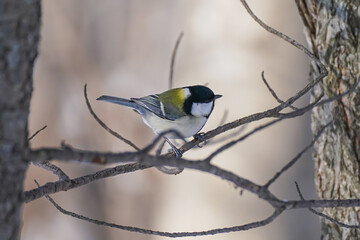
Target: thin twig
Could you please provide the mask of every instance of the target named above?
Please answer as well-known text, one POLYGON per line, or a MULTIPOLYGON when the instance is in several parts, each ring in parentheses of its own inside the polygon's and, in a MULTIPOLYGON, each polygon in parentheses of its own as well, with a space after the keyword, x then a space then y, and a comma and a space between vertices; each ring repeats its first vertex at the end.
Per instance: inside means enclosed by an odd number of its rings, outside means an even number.
MULTIPOLYGON (((206 144, 203 144, 207 146, 212 145, 226 141, 239 135, 246 129, 246 125, 242 125, 244 126, 240 126, 238 130, 234 131, 234 132, 222 137, 217 138, 212 140, 206 141, 206 144)), ((219 126, 224 125, 228 116, 228 109, 225 109, 222 117, 218 125, 219 126)))
MULTIPOLYGON (((52 203, 54 207, 62 213, 69 216, 98 225, 110 227, 131 232, 135 232, 143 234, 162 236, 171 238, 175 238, 197 236, 204 236, 225 233, 243 231, 264 226, 270 223, 281 214, 284 210, 275 210, 273 214, 267 218, 263 220, 250 223, 243 225, 224 228, 220 228, 202 231, 194 232, 170 232, 158 231, 147 229, 135 227, 116 224, 103 221, 91 218, 66 210, 60 206, 49 196, 45 195, 46 198, 52 203)), ((39 184, 36 182, 37 186, 39 184)))
POLYGON ((241 126, 233 132, 225 136, 220 137, 212 139, 208 141, 207 140, 206 146, 212 145, 224 142, 231 139, 236 137, 238 136, 246 130, 247 126, 248 125, 243 125, 241 126))
MULTIPOLYGON (((173 150, 172 153, 175 154, 175 150, 179 151, 180 154, 182 154, 180 150, 176 148, 176 146, 172 144, 168 138, 166 138, 166 135, 171 134, 175 135, 177 137, 176 138, 180 139, 186 143, 186 139, 182 136, 182 134, 175 130, 171 129, 161 133, 154 139, 152 143, 147 146, 142 150, 140 151, 143 153, 148 153, 160 140, 161 139, 165 139, 166 142, 170 145, 173 150)), ((180 173, 185 169, 183 168, 174 167, 176 168, 170 168, 166 166, 156 166, 157 169, 166 174, 172 175, 176 175, 180 173)), ((176 156, 179 158, 181 158, 181 156, 176 156)), ((158 156, 158 154, 155 155, 158 156)), ((168 156, 171 157, 171 155, 168 156)))
MULTIPOLYGON (((288 118, 293 118, 297 116, 303 115, 306 111, 303 111, 305 108, 294 111, 288 114, 280 114, 281 111, 291 105, 309 91, 317 84, 327 75, 327 71, 325 72, 321 72, 319 76, 313 80, 302 89, 283 103, 271 109, 261 112, 256 113, 236 120, 218 127, 205 133, 204 138, 206 141, 218 135, 248 123, 258 121, 267 118, 277 117, 288 118), (294 113, 298 115, 290 115, 294 113)), ((204 141, 200 139, 194 139, 181 147, 180 150, 183 152, 185 152, 192 148, 196 145, 204 141)), ((306 107, 307 112, 312 109, 315 104, 311 104, 306 107)))
MULTIPOLYGON (((185 142, 186 142, 185 138, 178 132, 175 130, 170 129, 161 133, 147 146, 143 149, 140 151, 143 153, 147 153, 162 139, 164 139, 164 136, 170 133, 174 134, 176 136, 185 142)), ((157 169, 162 172, 169 175, 176 175, 181 173, 184 169, 185 168, 179 168, 175 167, 173 168, 165 166, 156 166, 157 169)), ((162 150, 166 142, 165 140, 163 141, 162 141, 159 147, 156 151, 155 156, 160 156, 162 150)), ((172 153, 175 155, 173 151, 172 153)), ((171 157, 171 155, 168 156, 171 157)))
MULTIPOLYGON (((316 215, 317 215, 326 219, 342 227, 354 229, 360 228, 360 225, 351 225, 340 222, 337 220, 325 214, 315 210, 313 208, 309 208, 307 209, 316 215)), ((305 201, 305 200, 300 190, 300 188, 297 182, 295 181, 296 188, 299 195, 301 199, 301 200, 305 201)))
POLYGON ((151 143, 141 150, 142 153, 147 153, 152 150, 155 145, 162 139, 168 135, 173 134, 176 138, 181 140, 186 143, 186 140, 183 135, 179 132, 175 130, 171 129, 164 131, 157 135, 153 141, 151 143))
MULTIPOLYGON (((40 162, 46 160, 54 159, 66 161, 75 160, 81 162, 87 162, 101 164, 135 162, 139 159, 142 159, 144 154, 141 151, 133 153, 129 152, 119 153, 109 153, 75 150, 77 151, 71 151, 67 149, 47 148, 31 150, 30 158, 32 162, 40 162)), ((219 127, 204 134, 205 140, 210 139, 222 133, 241 125, 265 118, 276 117, 280 119, 294 118, 307 112, 316 107, 335 101, 348 94, 355 91, 357 86, 360 82, 360 77, 355 84, 347 91, 343 93, 321 101, 312 103, 295 111, 287 113, 279 113, 283 107, 288 105, 279 104, 279 106, 264 112, 254 114, 244 117, 233 122, 219 127)), ((178 149, 182 154, 204 141, 200 139, 195 139, 186 143, 178 149)), ((206 160, 208 161, 219 153, 248 137, 246 135, 241 138, 228 143, 209 156, 206 160)), ((266 125, 259 126, 259 129, 255 129, 254 133, 268 126, 266 125)), ((174 156, 174 153, 169 153, 162 156, 167 157, 174 156)), ((154 143, 154 142, 145 148, 152 148, 154 143)), ((249 134, 252 135, 251 131, 249 134)))
POLYGON ((53 164, 49 162, 45 161, 41 162, 37 162, 33 163, 33 165, 38 166, 42 168, 50 171, 56 175, 57 177, 58 175, 59 180, 70 180, 70 179, 60 168, 53 164))
MULTIPOLYGON (((261 20, 256 17, 247 5, 245 0, 241 0, 248 12, 263 28, 272 33, 287 41, 301 50, 317 63, 320 69, 320 75, 297 93, 274 108, 263 112, 254 114, 219 127, 205 135, 205 139, 211 138, 219 134, 244 124, 265 118, 276 117, 281 117, 257 128, 245 135, 223 146, 212 153, 208 158, 199 161, 175 158, 167 154, 159 156, 151 156, 145 153, 150 150, 155 146, 154 142, 148 146, 144 152, 126 153, 100 153, 68 149, 42 149, 30 151, 30 157, 36 161, 43 161, 59 157, 66 160, 75 159, 86 162, 104 163, 129 161, 143 163, 145 168, 156 166, 162 166, 179 167, 193 169, 208 173, 235 184, 236 186, 249 191, 253 193, 273 206, 275 210, 273 215, 268 218, 261 221, 235 227, 210 230, 206 231, 192 233, 185 232, 181 233, 172 233, 156 231, 133 227, 123 226, 96 220, 64 210, 59 206, 49 197, 47 197, 60 212, 90 222, 111 227, 116 227, 125 230, 171 237, 178 237, 193 236, 215 234, 225 232, 245 230, 256 227, 266 225, 282 213, 286 209, 290 209, 316 207, 321 207, 360 206, 360 199, 336 200, 320 200, 282 201, 275 197, 266 187, 256 184, 229 171, 220 168, 210 163, 210 160, 218 154, 255 133, 284 119, 298 116, 321 104, 325 104, 336 99, 329 99, 313 104, 308 105, 306 108, 296 110, 287 115, 279 113, 284 109, 288 107, 309 91, 327 75, 327 71, 324 65, 308 50, 305 47, 294 40, 264 24, 261 20)), ((184 152, 198 144, 202 140, 198 139, 186 144, 180 150, 184 152)), ((83 185, 81 177, 74 187, 83 185)), ((38 195, 42 187, 38 186, 37 191, 38 195)), ((62 181, 70 185, 73 181, 62 181)), ((60 191, 57 188, 52 188, 54 192, 60 191)), ((86 100, 86 85, 84 89, 86 100)), ((64 189, 70 189, 65 184, 64 189)), ((45 192, 45 196, 49 194, 45 192)), ((26 199, 30 199, 32 195, 26 199)))
POLYGON ((318 52, 316 51, 315 36, 316 27, 315 26, 316 19, 314 19, 307 5, 307 1, 305 0, 295 0, 296 6, 297 4, 299 14, 303 22, 304 26, 305 35, 306 35, 308 39, 310 39, 312 48, 312 53, 313 51, 314 55, 318 57, 318 52))
POLYGON ((127 163, 140 161, 140 160, 144 154, 137 152, 106 152, 88 151, 69 148, 40 148, 38 149, 34 149, 30 151, 30 161, 36 163, 36 162, 49 161, 55 159, 59 161, 69 162, 71 161, 84 163, 101 164, 99 165, 118 163, 127 163))
POLYGON ((91 114, 98 123, 107 131, 111 134, 125 143, 132 147, 136 150, 139 151, 140 149, 133 143, 129 140, 123 137, 119 134, 108 127, 95 113, 92 108, 87 96, 87 84, 85 84, 84 87, 84 95, 86 102, 88 108, 91 114))
POLYGON ((44 126, 40 129, 35 132, 32 136, 28 138, 28 141, 30 141, 38 134, 46 128, 47 128, 47 125, 44 126))
POLYGON ((163 149, 165 145, 166 141, 164 139, 158 147, 155 154, 156 156, 160 156, 163 149))
MULTIPOLYGON (((170 168, 166 166, 156 166, 157 169, 162 172, 169 175, 176 175, 181 173, 182 171, 183 173, 184 168, 170 168)), ((166 142, 167 141, 163 140, 157 149, 156 152, 155 156, 160 156, 162 150, 166 142)))
POLYGON ((309 145, 308 145, 300 152, 290 161, 278 172, 263 186, 266 188, 267 188, 278 179, 281 175, 282 174, 294 165, 301 157, 304 153, 312 147, 322 134, 326 128, 330 126, 333 123, 334 119, 328 123, 323 127, 318 132, 309 145))
POLYGON ((208 161, 207 162, 211 161, 214 157, 222 152, 227 149, 233 146, 239 142, 244 140, 250 136, 261 130, 270 126, 282 120, 283 119, 277 119, 263 125, 261 125, 243 136, 226 144, 219 148, 208 156, 204 161, 208 161))
POLYGON ((169 80, 169 89, 172 89, 173 87, 173 77, 175 61, 176 56, 177 52, 179 46, 181 41, 184 34, 184 32, 181 32, 177 39, 176 43, 173 50, 172 54, 170 67, 169 80))
POLYGON ((151 167, 151 165, 134 163, 135 164, 130 164, 122 165, 98 171, 94 173, 72 179, 46 183, 46 184, 40 187, 24 192, 24 200, 26 203, 35 200, 44 196, 50 194, 56 193, 61 191, 65 191, 85 185, 98 180, 118 175, 132 172, 149 168, 151 167))
POLYGON ((358 78, 356 82, 353 84, 351 88, 346 91, 342 93, 320 101, 315 101, 312 103, 302 108, 298 108, 297 110, 287 113, 279 113, 275 116, 277 117, 286 118, 293 118, 302 115, 307 112, 316 107, 318 107, 331 102, 339 100, 343 97, 353 92, 357 92, 356 88, 359 84, 360 82, 360 78, 358 78))
MULTIPOLYGON (((284 101, 279 98, 275 92, 271 87, 267 81, 264 75, 264 71, 262 71, 262 75, 261 73, 262 79, 267 88, 270 92, 273 97, 275 98, 278 103, 284 103, 284 101)), ((297 108, 291 105, 289 105, 290 108, 294 110, 297 110, 297 108)))
POLYGON ((314 61, 315 61, 320 68, 320 72, 324 72, 328 73, 325 67, 321 62, 314 54, 301 44, 295 40, 284 34, 269 26, 256 16, 250 8, 247 3, 246 0, 240 0, 241 4, 242 3, 246 10, 249 14, 262 28, 271 33, 284 40, 297 48, 303 52, 307 55, 314 61))

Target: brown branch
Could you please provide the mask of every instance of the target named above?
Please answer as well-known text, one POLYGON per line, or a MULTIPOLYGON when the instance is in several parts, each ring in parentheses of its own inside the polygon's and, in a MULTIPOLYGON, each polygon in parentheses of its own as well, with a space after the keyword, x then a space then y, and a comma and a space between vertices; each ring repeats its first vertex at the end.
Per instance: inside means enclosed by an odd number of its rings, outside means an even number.
POLYGON ((100 125, 102 127, 108 132, 125 143, 132 147, 136 150, 140 150, 136 145, 129 140, 123 137, 119 134, 108 127, 95 113, 92 108, 87 96, 87 84, 85 84, 84 87, 84 95, 86 102, 87 107, 91 114, 94 118, 100 125))

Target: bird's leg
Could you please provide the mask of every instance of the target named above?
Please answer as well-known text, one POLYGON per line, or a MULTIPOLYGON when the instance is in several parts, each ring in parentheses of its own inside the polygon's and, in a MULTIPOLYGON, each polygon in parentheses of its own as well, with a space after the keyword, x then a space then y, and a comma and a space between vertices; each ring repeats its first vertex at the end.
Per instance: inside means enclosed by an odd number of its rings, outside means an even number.
MULTIPOLYGON (((194 135, 193 134, 194 139, 203 141, 204 143, 203 147, 205 144, 206 146, 207 141, 206 143, 205 133, 203 132, 199 132, 201 133, 198 133, 194 135)), ((199 142, 197 145, 200 149, 202 147, 199 142)))
POLYGON ((176 147, 176 146, 172 144, 168 138, 164 136, 165 141, 170 145, 175 154, 177 158, 181 158, 182 156, 182 155, 181 151, 177 148, 176 147))

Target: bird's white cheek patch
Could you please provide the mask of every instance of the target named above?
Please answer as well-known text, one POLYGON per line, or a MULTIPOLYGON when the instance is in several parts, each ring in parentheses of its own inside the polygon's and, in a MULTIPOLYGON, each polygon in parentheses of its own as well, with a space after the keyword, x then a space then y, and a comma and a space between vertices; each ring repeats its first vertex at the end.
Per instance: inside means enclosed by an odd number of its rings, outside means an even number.
POLYGON ((194 116, 203 116, 207 117, 210 113, 213 107, 213 102, 208 102, 210 103, 194 103, 192 104, 191 113, 194 116))

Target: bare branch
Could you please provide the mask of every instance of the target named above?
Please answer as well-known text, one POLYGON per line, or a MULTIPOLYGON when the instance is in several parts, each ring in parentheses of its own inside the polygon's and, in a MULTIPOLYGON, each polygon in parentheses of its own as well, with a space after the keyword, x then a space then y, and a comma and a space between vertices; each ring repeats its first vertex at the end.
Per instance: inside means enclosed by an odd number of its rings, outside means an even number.
POLYGON ((335 101, 339 100, 343 97, 353 92, 357 92, 356 89, 356 88, 360 82, 360 78, 358 78, 358 80, 353 84, 351 88, 346 91, 342 93, 323 100, 321 101, 316 101, 304 107, 288 113, 279 113, 278 112, 277 117, 286 118, 293 118, 302 115, 307 112, 316 107, 335 101))
POLYGON ((24 200, 26 203, 37 199, 49 194, 51 194, 62 191, 65 191, 82 186, 98 180, 118 175, 132 172, 149 168, 151 167, 151 165, 134 163, 135 164, 130 164, 117 166, 112 168, 108 168, 94 173, 76 178, 67 180, 63 180, 55 182, 46 183, 46 184, 40 187, 24 192, 24 200))
POLYGON ((56 175, 57 177, 58 175, 59 180, 70 180, 70 179, 60 168, 53 164, 49 162, 45 161, 41 162, 37 162, 33 163, 33 165, 38 166, 42 168, 50 171, 56 175))
POLYGON ((317 57, 313 54, 305 47, 301 44, 295 40, 284 34, 271 27, 266 24, 254 14, 248 5, 246 1, 247 0, 240 0, 240 1, 243 5, 251 17, 262 27, 267 31, 286 41, 300 50, 310 57, 313 61, 317 63, 317 64, 320 68, 320 72, 322 73, 326 73, 325 76, 327 75, 327 71, 325 67, 317 57))
POLYGON ((264 220, 258 221, 243 225, 225 228, 221 228, 215 229, 196 232, 170 232, 158 231, 147 229, 129 226, 120 225, 90 218, 64 209, 55 202, 49 195, 44 196, 52 203, 54 207, 62 213, 69 216, 98 225, 110 227, 119 229, 131 232, 134 232, 151 235, 155 235, 173 238, 187 237, 194 236, 200 236, 213 235, 223 233, 227 233, 234 232, 243 231, 264 226, 270 223, 281 214, 284 210, 275 210, 273 214, 264 220))
POLYGON ((55 159, 57 160, 66 162, 73 161, 85 163, 102 164, 123 163, 136 162, 140 160, 144 154, 137 152, 119 152, 121 153, 103 152, 89 151, 73 149, 65 148, 38 148, 30 151, 30 160, 35 163, 38 162, 47 161, 55 159))
MULTIPOLYGON (((160 171, 166 174, 172 175, 176 175, 181 173, 184 169, 185 168, 169 168, 165 166, 157 166, 156 168, 160 171)), ((156 151, 155 156, 160 156, 161 153, 164 146, 166 142, 164 139, 159 146, 156 151)))
POLYGON ((180 167, 198 170, 203 172, 210 173, 213 175, 230 182, 241 188, 251 192, 255 194, 260 198, 266 201, 270 204, 275 208, 279 208, 283 207, 287 209, 303 208, 314 207, 343 207, 360 206, 360 199, 338 200, 319 200, 297 201, 282 201, 277 198, 266 188, 262 186, 256 184, 244 178, 240 177, 235 174, 215 166, 205 161, 197 161, 191 160, 181 159, 174 157, 167 157, 161 156, 155 157, 148 155, 140 155, 143 157, 138 159, 141 162, 146 163, 145 168, 153 166, 163 166, 180 167))
MULTIPOLYGON (((349 228, 360 228, 360 225, 351 225, 340 222, 335 219, 328 216, 327 215, 315 210, 312 208, 308 208, 309 210, 310 211, 316 215, 317 215, 326 219, 342 227, 349 228)), ((296 188, 299 195, 301 199, 301 200, 305 201, 305 200, 300 190, 300 188, 297 182, 295 181, 296 188)))
POLYGON ((227 149, 244 140, 248 137, 263 129, 268 127, 282 120, 283 119, 276 119, 278 120, 274 120, 266 124, 260 126, 256 128, 250 132, 241 137, 226 144, 219 148, 208 156, 204 161, 211 161, 214 157, 227 149))
POLYGON ((141 150, 136 145, 129 140, 123 137, 119 134, 108 127, 95 113, 92 108, 87 96, 87 84, 85 84, 84 87, 84 95, 86 102, 88 108, 91 114, 98 123, 107 131, 114 136, 132 147, 136 150, 141 150))
POLYGON ((172 134, 176 136, 176 138, 181 140, 186 143, 186 140, 182 134, 175 130, 171 129, 162 132, 156 136, 154 140, 147 146, 140 151, 143 153, 147 153, 153 149, 153 148, 160 140, 165 138, 166 136, 167 135, 172 134))
MULTIPOLYGON (((207 141, 205 137, 206 144, 203 144, 207 146, 212 145, 219 143, 224 142, 238 136, 239 135, 246 129, 246 125, 243 125, 239 127, 239 129, 225 136, 220 137, 215 139, 212 139, 207 141)), ((224 125, 228 116, 228 109, 225 109, 221 120, 218 126, 224 125)))
MULTIPOLYGON (((327 123, 317 134, 312 142, 299 153, 263 186, 241 177, 231 172, 211 164, 211 160, 219 154, 263 129, 283 120, 299 116, 318 106, 337 100, 355 90, 360 80, 356 82, 352 88, 343 93, 321 101, 317 101, 302 108, 296 108, 291 105, 306 94, 329 73, 319 59, 301 44, 282 33, 270 27, 260 20, 251 10, 245 0, 240 0, 252 18, 265 29, 293 45, 310 57, 318 66, 320 70, 319 76, 312 80, 302 89, 285 101, 281 100, 267 82, 262 72, 262 78, 269 91, 280 104, 271 109, 244 117, 223 125, 205 134, 203 139, 199 138, 185 144, 179 149, 182 154, 202 142, 230 130, 241 126, 245 124, 267 118, 279 118, 259 126, 246 134, 220 147, 203 160, 191 160, 174 157, 174 153, 160 155, 161 150, 156 151, 155 157, 148 154, 169 131, 165 132, 156 137, 153 142, 141 150, 134 144, 109 128, 100 120, 94 112, 87 97, 87 89, 84 85, 84 94, 87 106, 91 114, 100 125, 109 132, 134 148, 138 152, 109 153, 86 151, 66 147, 62 149, 52 148, 44 148, 30 151, 30 159, 36 164, 42 165, 59 176, 61 180, 41 186, 36 182, 38 188, 23 193, 24 201, 29 202, 44 196, 62 213, 79 219, 97 224, 133 232, 170 237, 200 236, 246 230, 269 224, 285 210, 303 208, 308 208, 316 214, 345 227, 356 228, 360 226, 345 225, 311 208, 349 207, 360 206, 360 199, 334 200, 304 200, 304 199, 296 182, 297 188, 301 201, 287 201, 277 198, 268 188, 274 182, 286 171, 298 161, 304 152, 311 148, 322 133, 332 122, 327 123), (239 226, 195 232, 165 232, 115 224, 89 218, 66 210, 59 206, 49 195, 60 191, 64 191, 78 187, 103 178, 149 168, 153 166, 159 168, 172 167, 183 170, 184 168, 193 169, 213 175, 230 182, 243 189, 255 194, 274 208, 274 213, 269 217, 263 220, 239 226), (66 161, 75 160, 79 162, 102 164, 132 162, 132 163, 102 170, 95 173, 73 179, 69 179, 58 167, 47 162, 52 159, 56 159, 66 161), (295 110, 286 114, 280 112, 289 107, 295 110)), ((181 33, 177 40, 173 51, 170 68, 169 85, 172 89, 175 58, 183 33, 181 33)))
MULTIPOLYGON (((254 20, 260 24, 263 28, 281 38, 293 45, 302 51, 310 57, 314 61, 318 64, 320 69, 320 73, 318 77, 311 81, 301 90, 287 100, 276 107, 263 112, 257 113, 251 115, 234 121, 226 124, 206 133, 204 136, 205 141, 219 134, 237 127, 246 123, 260 120, 266 118, 280 116, 279 112, 288 107, 297 100, 305 94, 323 79, 328 73, 324 65, 307 49, 302 45, 296 41, 272 28, 268 26, 259 19, 251 10, 248 6, 245 0, 240 0, 243 4, 246 9, 254 20)), ((185 144, 179 149, 182 153, 187 151, 202 142, 203 140, 199 139, 195 139, 185 144)), ((297 114, 304 114, 305 112, 298 111, 297 114)), ((285 115, 282 117, 293 117, 290 115, 285 115)))
POLYGON ((175 61, 176 56, 177 52, 179 46, 181 41, 184 34, 184 32, 181 32, 177 39, 177 40, 172 53, 170 69, 169 80, 169 89, 172 89, 173 87, 173 77, 175 61))
POLYGON ((294 201, 290 201, 286 202, 286 208, 289 209, 293 209, 310 208, 308 207, 317 208, 324 208, 345 207, 360 207, 360 199, 347 199, 345 200, 337 199, 335 200, 308 200, 294 201))
MULTIPOLYGON (((286 118, 293 118, 302 115, 306 112, 305 109, 308 111, 312 109, 315 105, 315 103, 311 104, 305 108, 300 109, 287 114, 280 114, 281 111, 289 106, 308 92, 325 77, 328 71, 322 72, 319 76, 308 84, 301 90, 287 100, 276 107, 262 112, 257 113, 241 118, 229 123, 225 124, 205 133, 204 136, 205 140, 208 140, 220 134, 248 123, 258 121, 265 118, 277 117, 286 118)), ((203 141, 200 139, 194 139, 181 147, 180 150, 183 152, 185 152, 192 148, 203 141)), ((327 101, 322 104, 326 103, 331 101, 327 101)))
POLYGON ((233 132, 225 136, 220 137, 218 138, 212 139, 209 141, 207 141, 206 146, 215 144, 219 143, 224 142, 240 135, 245 130, 247 125, 243 125, 237 129, 233 132))
POLYGON ((40 129, 35 132, 32 136, 28 138, 28 141, 30 141, 38 134, 46 128, 47 128, 47 125, 44 126, 40 129))
POLYGON ((316 45, 315 42, 315 23, 316 20, 312 17, 312 14, 308 11, 309 9, 307 5, 307 1, 305 0, 295 0, 296 6, 297 4, 299 14, 302 20, 305 27, 305 34, 311 42, 312 50, 313 54, 318 57, 318 54, 315 48, 316 45))
MULTIPOLYGON (((284 101, 283 101, 279 98, 278 97, 274 90, 271 88, 264 75, 264 71, 262 71, 262 75, 261 73, 262 79, 263 81, 266 86, 272 95, 276 100, 279 103, 284 103, 284 101)), ((294 110, 297 110, 297 108, 291 105, 289 105, 290 108, 294 110)))
POLYGON ((164 140, 163 140, 156 150, 156 151, 155 155, 158 156, 160 156, 163 149, 165 145, 166 141, 164 140))
POLYGON ((279 178, 281 174, 282 174, 294 165, 306 151, 310 149, 315 143, 319 138, 326 128, 330 126, 333 123, 334 119, 328 123, 323 127, 321 129, 316 135, 313 139, 309 145, 308 145, 300 152, 290 161, 278 172, 263 186, 266 188, 267 188, 279 178))

